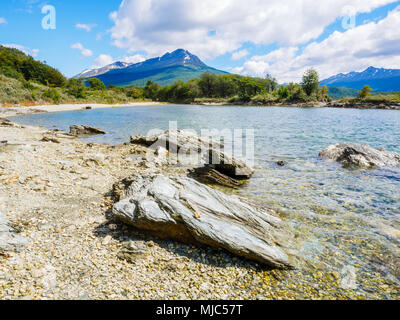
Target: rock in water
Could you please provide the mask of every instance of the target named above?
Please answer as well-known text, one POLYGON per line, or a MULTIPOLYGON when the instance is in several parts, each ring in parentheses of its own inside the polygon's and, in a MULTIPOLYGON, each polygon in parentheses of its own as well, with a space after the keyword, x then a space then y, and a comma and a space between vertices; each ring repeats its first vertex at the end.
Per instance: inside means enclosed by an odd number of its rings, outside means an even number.
POLYGON ((70 127, 70 134, 75 136, 79 136, 92 135, 106 134, 106 132, 100 129, 88 126, 85 126, 73 125, 71 126, 70 127))
POLYGON ((123 182, 127 187, 126 198, 113 206, 113 214, 122 220, 138 229, 150 232, 161 238, 211 246, 215 248, 223 248, 237 255, 266 264, 272 267, 286 269, 294 267, 291 251, 293 236, 286 225, 281 219, 270 212, 253 207, 237 197, 230 196, 201 184, 192 179, 179 177, 170 178, 160 175, 153 176, 138 176, 128 185, 127 181, 123 182))
POLYGON ((182 130, 168 130, 161 134, 148 137, 137 135, 131 137, 131 143, 155 148, 160 147, 167 149, 172 154, 179 155, 181 163, 185 163, 185 156, 190 155, 194 156, 195 163, 191 163, 192 168, 206 166, 232 178, 242 180, 249 179, 253 175, 255 170, 242 161, 231 156, 223 151, 225 146, 221 143, 199 135, 190 131, 182 130))
POLYGON ((400 165, 400 155, 392 152, 389 152, 383 149, 375 149, 368 145, 359 145, 348 143, 340 143, 328 147, 319 154, 319 157, 336 161, 342 163, 346 167, 366 167, 368 168, 373 167, 396 166, 400 165))
POLYGON ((11 251, 18 251, 20 248, 28 243, 27 239, 24 238, 16 233, 14 229, 9 223, 4 215, 0 210, 0 252, 11 251))

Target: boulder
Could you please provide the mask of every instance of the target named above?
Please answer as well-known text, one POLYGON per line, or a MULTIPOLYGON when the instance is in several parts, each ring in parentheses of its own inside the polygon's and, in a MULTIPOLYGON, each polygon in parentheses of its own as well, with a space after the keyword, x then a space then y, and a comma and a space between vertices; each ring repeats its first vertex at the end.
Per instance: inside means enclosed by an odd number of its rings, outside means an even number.
POLYGON ((70 134, 74 136, 82 136, 93 135, 106 134, 106 132, 100 129, 88 126, 82 125, 84 126, 77 125, 73 125, 71 126, 70 127, 70 134))
POLYGON ((383 149, 375 149, 368 145, 359 145, 348 143, 340 143, 328 147, 319 154, 319 157, 336 161, 342 163, 346 167, 364 167, 368 168, 375 167, 396 166, 400 165, 400 155, 392 152, 389 152, 383 149))
POLYGON ((0 252, 13 251, 18 251, 24 246, 28 243, 27 239, 17 234, 16 230, 11 226, 9 222, 6 218, 4 214, 0 210, 0 252))
POLYGON ((151 147, 155 149, 161 147, 165 148, 172 154, 178 155, 181 164, 187 165, 186 161, 189 159, 190 167, 197 167, 198 168, 206 166, 234 179, 249 179, 254 173, 254 169, 249 166, 244 162, 225 153, 223 144, 208 138, 200 136, 190 131, 180 130, 168 130, 159 135, 155 135, 148 137, 137 135, 131 137, 131 143, 151 147), (189 155, 194 156, 190 159, 189 155))
POLYGON ((119 187, 126 186, 125 192, 119 192, 119 196, 123 199, 114 205, 112 213, 126 223, 138 229, 149 232, 163 239, 168 239, 226 249, 232 253, 267 265, 276 268, 289 269, 294 267, 293 257, 293 236, 288 227, 273 211, 264 210, 251 205, 235 196, 229 196, 189 178, 179 177, 168 178, 159 174, 152 176, 137 176, 129 182, 125 180, 119 187))

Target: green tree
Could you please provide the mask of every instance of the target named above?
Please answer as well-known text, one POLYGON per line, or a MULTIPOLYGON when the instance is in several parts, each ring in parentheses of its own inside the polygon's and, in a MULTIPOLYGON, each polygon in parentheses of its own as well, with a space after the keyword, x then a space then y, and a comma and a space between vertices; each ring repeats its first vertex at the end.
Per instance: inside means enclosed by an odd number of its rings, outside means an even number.
POLYGON ((148 81, 143 91, 143 93, 144 97, 150 99, 154 100, 158 100, 159 97, 158 96, 160 90, 160 86, 156 83, 151 81, 148 81))
POLYGON ((217 76, 215 74, 209 73, 203 73, 200 78, 199 83, 200 90, 202 91, 202 96, 205 97, 212 98, 210 97, 215 97, 216 93, 217 76))
POLYGON ((87 81, 92 89, 97 90, 105 90, 106 88, 105 84, 99 79, 97 78, 88 78, 87 81))
POLYGON ((366 97, 370 95, 370 93, 372 90, 372 89, 369 85, 365 85, 361 91, 360 90, 359 96, 361 99, 365 99, 366 97))
POLYGON ((312 68, 307 70, 303 76, 303 79, 301 84, 305 93, 309 96, 310 96, 318 91, 319 85, 319 77, 318 73, 314 68, 313 70, 312 68))
POLYGON ((277 80, 270 75, 271 74, 266 74, 265 79, 265 88, 268 93, 270 93, 274 91, 278 88, 278 84, 277 80))
POLYGON ((66 86, 67 90, 67 93, 73 96, 78 99, 82 99, 86 97, 86 87, 81 79, 69 79, 66 86))
POLYGON ((61 102, 61 96, 57 89, 55 88, 49 88, 51 89, 47 89, 43 94, 43 98, 45 98, 50 99, 53 103, 58 104, 61 102))
POLYGON ((279 88, 278 93, 278 95, 281 100, 284 100, 290 97, 290 92, 288 88, 284 85, 283 85, 279 88))
POLYGON ((66 79, 59 71, 41 62, 36 60, 19 50, 0 46, 0 73, 12 78, 38 82, 42 84, 57 87, 61 87, 65 85, 66 79))

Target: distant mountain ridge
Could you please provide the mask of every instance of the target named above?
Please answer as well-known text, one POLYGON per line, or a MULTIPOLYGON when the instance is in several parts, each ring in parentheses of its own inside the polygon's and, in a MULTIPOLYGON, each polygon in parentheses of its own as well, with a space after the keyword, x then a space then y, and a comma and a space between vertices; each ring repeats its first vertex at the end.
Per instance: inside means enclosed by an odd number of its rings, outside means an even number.
POLYGON ((178 80, 186 81, 200 77, 201 73, 208 72, 218 74, 227 74, 227 72, 210 67, 201 61, 198 57, 183 49, 178 49, 171 53, 167 53, 160 57, 154 58, 138 63, 125 65, 121 62, 117 62, 111 65, 98 69, 85 71, 75 77, 80 78, 89 78, 94 77, 98 78, 107 85, 124 86, 132 85, 139 86, 145 86, 148 80, 156 82, 161 85, 168 85, 178 80))
POLYGON ((329 87, 343 87, 353 89, 361 90, 365 85, 369 85, 375 92, 385 92, 400 91, 400 69, 392 69, 376 68, 371 66, 362 72, 352 72, 345 74, 342 73, 321 81, 320 85, 325 85, 329 87))
POLYGON ((120 62, 122 61, 118 61, 103 67, 95 69, 84 70, 83 72, 73 77, 77 79, 82 78, 86 78, 93 77, 106 73, 111 70, 118 69, 122 69, 127 67, 131 65, 130 63, 120 62))

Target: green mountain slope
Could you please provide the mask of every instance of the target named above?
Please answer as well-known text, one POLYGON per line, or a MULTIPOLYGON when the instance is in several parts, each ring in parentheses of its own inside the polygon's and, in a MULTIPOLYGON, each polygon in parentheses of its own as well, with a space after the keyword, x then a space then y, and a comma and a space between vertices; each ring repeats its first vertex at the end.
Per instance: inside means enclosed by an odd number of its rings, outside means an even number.
POLYGON ((336 100, 341 99, 347 97, 355 97, 359 95, 360 90, 350 88, 340 87, 328 87, 328 96, 336 100))
POLYGON ((101 75, 97 77, 107 85, 112 84, 118 86, 131 86, 144 87, 149 80, 157 83, 162 86, 170 85, 179 80, 185 82, 196 78, 200 78, 201 74, 207 72, 219 75, 220 74, 226 74, 226 72, 221 71, 211 68, 206 67, 200 68, 196 68, 189 66, 175 66, 173 67, 163 68, 144 72, 136 73, 118 74, 120 73, 101 75))
POLYGON ((75 77, 83 76, 86 74, 96 74, 96 78, 100 79, 106 86, 110 85, 121 86, 145 86, 149 80, 156 82, 162 86, 173 84, 176 81, 180 80, 185 82, 192 79, 198 78, 205 72, 216 74, 229 74, 226 72, 212 68, 203 63, 198 57, 183 49, 179 49, 171 53, 167 53, 161 57, 150 59, 143 62, 129 65, 125 67, 111 69, 106 67, 102 68, 107 72, 100 73, 100 69, 87 71, 75 77))
POLYGON ((36 60, 19 50, 2 46, 0 46, 0 74, 15 79, 23 79, 27 81, 34 81, 44 85, 57 86, 63 86, 66 82, 66 78, 57 70, 41 62, 36 60))

